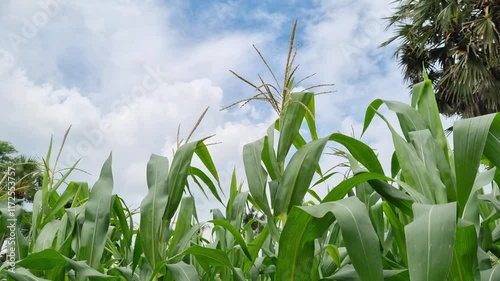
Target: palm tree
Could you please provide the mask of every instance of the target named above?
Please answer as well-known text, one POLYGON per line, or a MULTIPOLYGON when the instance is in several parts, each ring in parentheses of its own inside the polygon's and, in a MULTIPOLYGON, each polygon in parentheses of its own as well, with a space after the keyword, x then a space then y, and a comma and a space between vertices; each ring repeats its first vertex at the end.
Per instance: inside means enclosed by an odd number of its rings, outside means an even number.
MULTIPOLYGON (((23 155, 16 156, 17 151, 13 145, 5 141, 0 141, 0 186, 4 186, 3 182, 6 180, 6 172, 9 167, 14 168, 15 172, 15 193, 16 199, 20 199, 32 202, 34 198, 34 194, 39 190, 42 184, 42 171, 40 163, 34 158, 23 155)), ((0 198, 7 196, 6 188, 0 190, 0 198)))
POLYGON ((15 169, 16 176, 16 186, 15 190, 16 194, 16 198, 25 200, 29 202, 33 201, 35 193, 41 188, 43 179, 41 165, 35 158, 24 156, 26 155, 21 155, 16 157, 12 164, 15 169))
POLYGON ((5 141, 0 141, 0 168, 4 166, 8 163, 10 163, 13 159, 13 154, 17 153, 17 151, 14 146, 10 143, 5 141))
POLYGON ((464 118, 482 115, 500 111, 500 32, 500 1, 484 0, 396 0, 398 6, 393 16, 389 18, 389 25, 395 28, 396 35, 381 45, 382 47, 394 42, 398 45, 395 54, 403 70, 405 80, 413 84, 422 81, 422 66, 426 71, 433 82, 440 111, 447 116, 456 114, 464 118))

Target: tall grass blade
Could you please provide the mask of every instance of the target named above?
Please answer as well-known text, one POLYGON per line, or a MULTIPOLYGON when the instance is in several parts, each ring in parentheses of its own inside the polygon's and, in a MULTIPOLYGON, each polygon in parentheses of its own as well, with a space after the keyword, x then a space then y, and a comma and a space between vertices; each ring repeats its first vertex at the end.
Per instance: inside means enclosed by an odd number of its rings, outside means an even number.
POLYGON ((150 159, 147 165, 147 175, 148 193, 141 203, 140 214, 141 219, 139 229, 141 242, 145 257, 151 266, 153 268, 161 258, 158 246, 159 238, 159 231, 162 224, 162 219, 168 200, 167 181, 169 169, 169 163, 168 158, 153 154, 150 159))
POLYGON ((455 240, 452 264, 450 271, 449 279, 462 281, 471 280, 478 280, 479 272, 477 265, 477 251, 478 241, 476 231, 474 224, 460 220, 459 219, 456 231, 456 236, 455 240))
POLYGON ((200 280, 198 276, 198 273, 193 265, 187 264, 183 262, 179 262, 179 263, 172 264, 168 264, 166 265, 167 269, 171 272, 174 278, 174 280, 181 281, 195 281, 200 280))
POLYGON ((406 243, 408 254, 408 263, 411 281, 447 280, 453 256, 453 247, 455 243, 456 215, 456 202, 452 203, 435 205, 426 205, 415 203, 413 208, 415 219, 405 227, 406 243))
POLYGON ((457 200, 460 215, 462 214, 472 189, 483 153, 488 136, 490 127, 496 115, 494 113, 489 115, 466 119, 455 122, 453 135, 455 156, 455 170, 457 186, 457 200))
POLYGON ((244 253, 249 260, 252 260, 252 258, 245 242, 240 232, 233 226, 228 222, 225 220, 220 219, 217 219, 210 221, 211 222, 216 226, 222 227, 231 233, 237 243, 242 249, 244 253))
POLYGON ((345 197, 351 189, 362 183, 367 182, 386 200, 406 213, 411 215, 411 206, 413 199, 402 191, 393 187, 384 181, 393 180, 380 174, 362 172, 364 173, 359 173, 348 179, 341 182, 328 193, 324 198, 322 203, 340 200, 345 197))
MULTIPOLYGON (((195 214, 195 207, 194 198, 190 197, 184 197, 181 202, 180 209, 172 236, 169 244, 167 256, 171 257, 181 252, 186 249, 182 249, 183 243, 180 241, 185 237, 190 237, 194 234, 189 232, 193 227, 192 223, 193 217, 195 214)), ((199 229, 196 226, 195 229, 199 229)))
POLYGON ((367 145, 360 141, 348 136, 339 133, 335 133, 329 136, 329 140, 337 142, 341 144, 346 147, 352 156, 358 161, 367 169, 371 172, 380 174, 384 176, 384 172, 381 164, 373 150, 367 145))
POLYGON ((103 165, 100 176, 91 191, 89 199, 85 207, 85 220, 81 232, 81 238, 78 259, 81 260, 86 260, 89 266, 95 269, 99 268, 101 265, 100 261, 104 251, 106 240, 104 239, 107 235, 111 214, 112 198, 113 180, 111 162, 112 164, 112 156, 110 155, 103 165))
POLYGON ((64 209, 64 206, 72 200, 80 187, 80 183, 74 182, 70 182, 63 193, 62 194, 57 201, 51 208, 51 209, 44 218, 44 221, 48 222, 49 221, 53 219, 53 218, 59 211, 64 209))
POLYGON ((182 145, 176 152, 172 161, 172 165, 170 170, 170 174, 167 180, 168 194, 168 201, 165 212, 163 216, 163 220, 171 220, 177 210, 186 186, 192 159, 196 149, 206 147, 202 140, 182 145))
POLYGON ((491 124, 485 146, 484 151, 484 156, 494 165, 500 169, 500 114, 497 113, 494 118, 491 124))
POLYGON ((307 92, 299 92, 291 95, 290 101, 289 105, 284 112, 284 116, 282 116, 282 122, 280 122, 280 127, 279 129, 280 133, 278 145, 277 155, 277 159, 278 163, 284 162, 287 155, 296 137, 299 133, 300 128, 303 120, 307 111, 302 104, 309 104, 310 100, 312 99, 313 93, 307 92))
POLYGON ((428 125, 431 132, 434 137, 439 144, 445 155, 448 159, 449 150, 448 145, 441 120, 437 104, 436 99, 431 80, 425 79, 424 81, 414 85, 413 87, 412 102, 411 100, 412 107, 416 108, 428 125))
POLYGON ((279 184, 273 205, 275 215, 279 215, 283 213, 287 213, 294 205, 301 205, 304 197, 310 185, 324 148, 329 138, 323 138, 309 143, 304 146, 295 153, 286 168, 283 176, 279 184))
POLYGON ((250 193, 254 199, 258 207, 263 210, 266 214, 270 214, 270 210, 265 188, 266 188, 267 174, 265 170, 262 166, 261 156, 264 146, 264 138, 260 139, 260 140, 247 144, 243 148, 243 161, 249 189, 250 193))
POLYGON ((315 119, 315 98, 313 94, 307 106, 309 110, 305 116, 306 121, 308 125, 310 133, 312 140, 317 140, 318 138, 315 119))

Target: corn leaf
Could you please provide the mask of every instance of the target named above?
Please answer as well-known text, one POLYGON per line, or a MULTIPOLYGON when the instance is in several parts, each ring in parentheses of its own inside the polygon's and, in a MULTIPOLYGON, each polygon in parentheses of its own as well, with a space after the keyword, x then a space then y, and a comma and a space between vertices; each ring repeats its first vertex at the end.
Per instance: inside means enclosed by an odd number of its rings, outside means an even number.
POLYGON ((417 203, 413 205, 414 221, 409 224, 405 227, 406 244, 408 255, 408 262, 410 277, 411 281, 447 280, 453 256, 453 246, 455 242, 456 216, 456 202, 452 203, 436 205, 425 205, 417 203))
POLYGON ((78 256, 79 260, 86 260, 89 266, 96 269, 101 265, 100 261, 104 251, 106 240, 102 237, 106 237, 110 221, 112 201, 113 178, 111 165, 112 161, 112 157, 111 154, 104 164, 99 178, 92 189, 90 195, 89 199, 85 207, 85 221, 82 228, 81 233, 80 247, 78 256))

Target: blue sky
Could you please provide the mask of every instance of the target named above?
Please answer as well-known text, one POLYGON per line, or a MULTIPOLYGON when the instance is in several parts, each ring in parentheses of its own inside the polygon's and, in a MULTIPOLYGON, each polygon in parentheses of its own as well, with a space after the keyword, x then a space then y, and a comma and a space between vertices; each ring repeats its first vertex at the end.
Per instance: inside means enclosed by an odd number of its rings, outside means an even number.
MULTIPOLYGON (((317 73, 308 83, 335 83, 336 93, 316 98, 320 136, 339 131, 359 135, 364 111, 374 98, 408 100, 408 92, 392 54, 392 48, 377 48, 391 34, 384 31, 385 22, 380 18, 390 13, 390 0, 326 1, 196 1, 119 0, 97 1, 51 0, 29 1, 3 0, 0 4, 0 110, 0 139, 11 141, 24 154, 44 156, 51 134, 59 144, 67 127, 73 125, 62 159, 65 166, 82 156, 80 168, 91 174, 76 173, 74 179, 93 182, 109 152, 113 151, 114 159, 115 191, 135 208, 146 194, 145 177, 146 162, 152 152, 170 157, 179 123, 185 136, 205 107, 211 108, 195 138, 215 134, 214 141, 224 141, 211 149, 223 181, 228 181, 234 166, 242 179, 241 149, 243 145, 259 138, 276 117, 266 104, 251 104, 243 108, 220 112, 220 108, 252 93, 250 89, 229 73, 229 68, 256 82, 258 72, 269 80, 269 74, 253 49, 253 43, 262 51, 278 76, 282 75, 290 31, 295 19, 299 19, 297 38, 299 49, 297 61, 300 65, 299 77, 317 73)), ((390 136, 380 122, 362 138, 379 151, 383 163, 389 163, 392 147, 390 136)), ((196 193, 197 208, 210 209, 216 205, 196 193)), ((325 156, 322 161, 326 166, 335 164, 338 160, 325 156)))

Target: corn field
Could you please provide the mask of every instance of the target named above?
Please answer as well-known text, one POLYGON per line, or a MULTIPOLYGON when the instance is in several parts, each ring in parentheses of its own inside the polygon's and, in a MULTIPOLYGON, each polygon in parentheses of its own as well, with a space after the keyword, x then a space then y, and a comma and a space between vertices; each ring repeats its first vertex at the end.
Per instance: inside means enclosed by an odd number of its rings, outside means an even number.
POLYGON ((279 117, 261 138, 244 146, 243 161, 248 192, 234 173, 227 196, 221 196, 222 184, 205 139, 183 143, 176 151, 172 159, 153 154, 147 165, 147 192, 138 211, 129 209, 124 201, 113 192, 112 155, 104 162, 99 179, 91 186, 83 182, 69 182, 70 175, 77 167, 77 163, 59 175, 56 168, 58 155, 52 152, 52 142, 44 160, 45 168, 42 188, 34 197, 32 213, 4 198, 0 206, 1 216, 0 231, 6 252, 2 262, 0 278, 10 280, 180 280, 184 281, 205 280, 360 280, 364 281, 395 280, 427 281, 432 280, 500 280, 500 203, 498 199, 500 176, 500 114, 494 114, 457 121, 453 127, 453 137, 448 138, 441 122, 431 82, 428 78, 414 87, 411 105, 400 102, 376 99, 366 109, 363 132, 369 130, 372 119, 379 118, 386 123, 392 135, 394 150, 390 171, 385 171, 373 149, 354 137, 338 133, 318 137, 315 120, 315 94, 308 91, 291 93, 292 73, 287 74, 282 107, 275 103, 279 117), (319 164, 328 143, 337 143, 345 148, 342 154, 349 161, 350 175, 321 198, 316 193, 337 170, 325 172, 319 164), (196 187, 207 190, 225 206, 225 210, 213 210, 211 239, 203 234, 205 223, 199 221, 194 198, 188 194, 196 187), (382 105, 397 114, 398 124, 389 122, 379 111, 382 105), (247 217, 248 205, 260 215, 247 217), (201 167, 191 166, 194 157, 200 158, 201 167))

